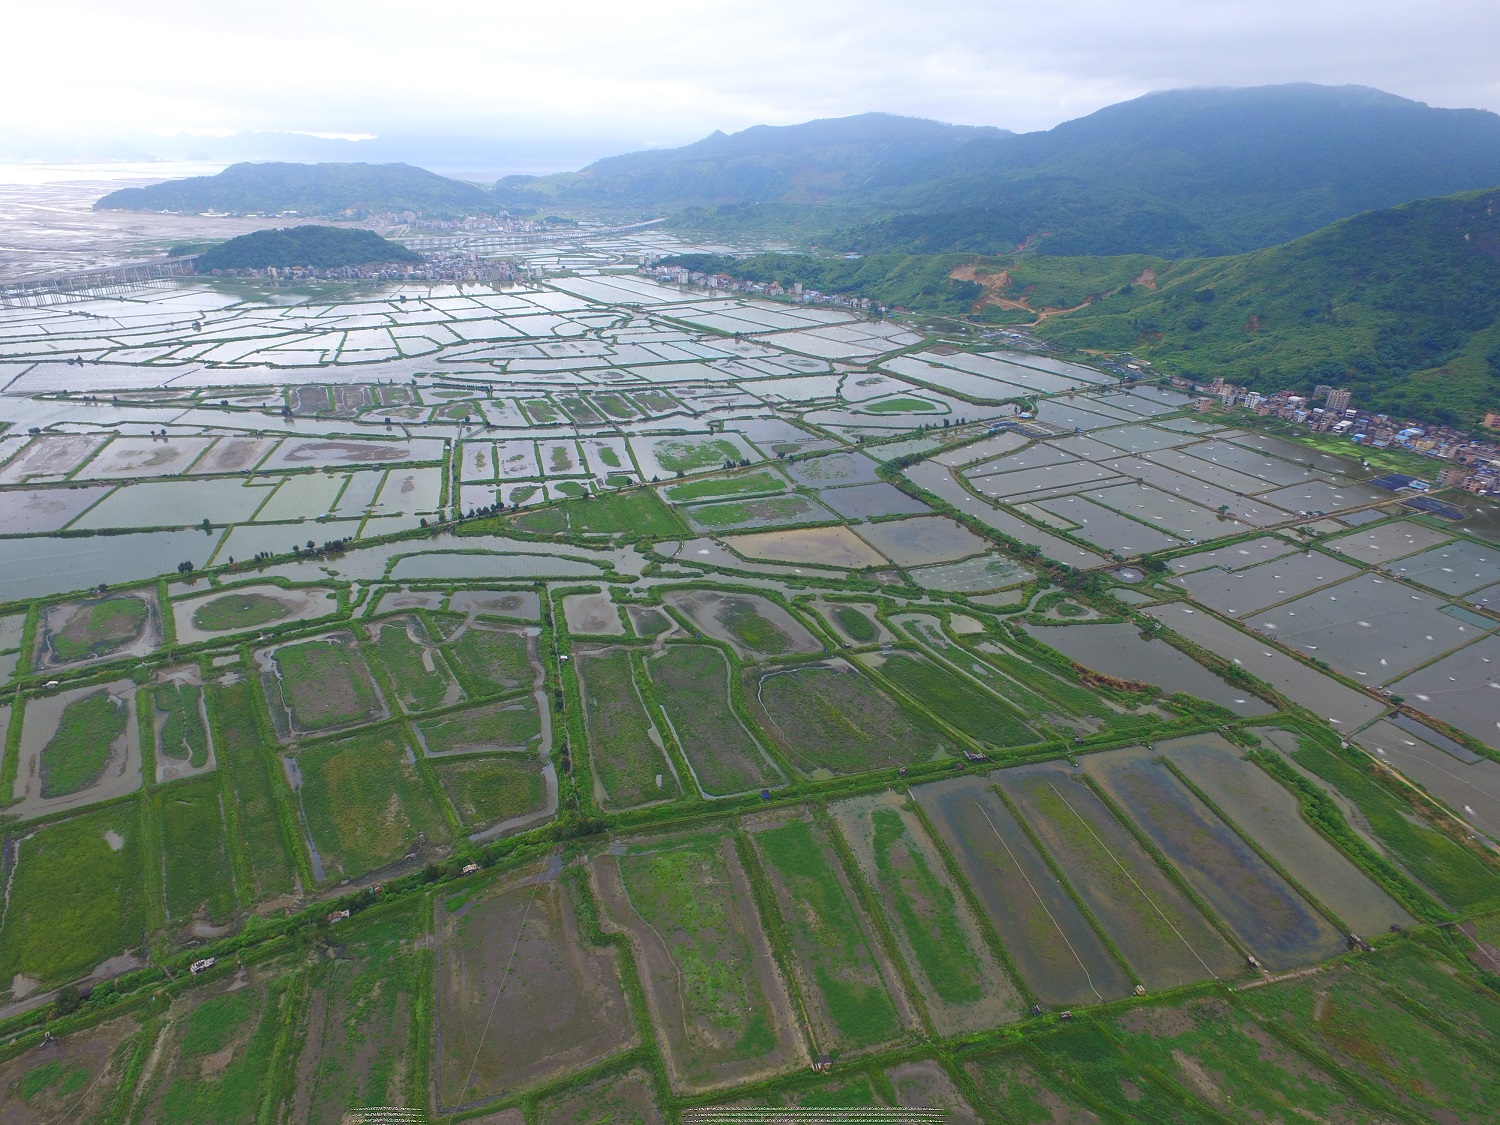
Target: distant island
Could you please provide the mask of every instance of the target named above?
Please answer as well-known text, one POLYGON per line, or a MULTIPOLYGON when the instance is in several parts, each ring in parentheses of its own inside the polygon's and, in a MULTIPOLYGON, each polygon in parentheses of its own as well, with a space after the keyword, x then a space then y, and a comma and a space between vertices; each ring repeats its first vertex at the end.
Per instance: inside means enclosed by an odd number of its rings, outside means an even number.
POLYGON ((421 255, 366 229, 304 225, 279 229, 267 229, 239 236, 212 247, 195 258, 194 269, 201 274, 219 270, 238 270, 299 267, 326 269, 377 264, 414 264, 424 261, 421 255))
POLYGON ((213 176, 191 177, 138 188, 121 189, 104 196, 93 205, 94 209, 186 213, 221 212, 229 214, 302 215, 317 217, 361 218, 374 215, 410 213, 418 217, 449 217, 498 213, 505 209, 488 190, 405 164, 330 163, 316 164, 278 163, 239 163, 213 176))

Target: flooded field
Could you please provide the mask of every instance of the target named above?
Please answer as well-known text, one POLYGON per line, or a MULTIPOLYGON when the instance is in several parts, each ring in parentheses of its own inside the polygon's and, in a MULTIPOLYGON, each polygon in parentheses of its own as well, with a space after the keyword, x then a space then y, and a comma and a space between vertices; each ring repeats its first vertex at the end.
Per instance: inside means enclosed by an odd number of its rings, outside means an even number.
POLYGON ((1086 773, 1133 819, 1200 897, 1208 903, 1260 962, 1273 970, 1302 966, 1333 955, 1343 948, 1343 936, 1218 817, 1145 750, 1130 750, 1089 757, 1082 762, 1086 773))
MULTIPOLYGON (((1459 522, 1408 513, 1357 462, 1197 414, 1191 396, 1119 378, 1002 332, 654 281, 635 269, 643 256, 764 250, 754 237, 696 242, 656 225, 607 232, 588 222, 547 232, 431 233, 432 243, 512 258, 525 282, 490 284, 165 280, 0 311, 0 731, 9 836, 0 850, 0 1013, 28 1043, 50 1025, 55 1041, 0 1065, 0 1117, 144 1120, 335 1119, 360 1105, 403 1105, 492 1124, 692 1118, 714 1103, 854 1111, 900 1104, 950 1111, 955 1121, 1284 1119, 1296 1105, 1348 1123, 1421 1115, 1394 1093, 1369 1112, 1345 1078, 1373 1054, 1340 1032, 1399 994, 1402 1015, 1377 1037, 1402 1082, 1428 1012, 1446 1028, 1438 1058, 1481 1058, 1493 1046, 1472 965, 1499 941, 1500 884, 1481 837, 1500 835, 1494 692, 1500 564, 1478 499, 1459 522), (1287 714, 1210 670, 1208 654, 1230 662, 1293 703, 1287 714), (275 936, 302 917, 320 936, 300 953, 275 936), (1467 928, 1435 944, 1429 922, 1452 915, 1467 928), (1295 1045, 1263 1025, 1296 1008, 1295 1045), (145 1023, 110 1017, 111 987, 145 1023), (65 1015, 69 983, 98 997, 65 1015), (1319 989, 1351 998, 1348 1010, 1318 1008, 1319 989), (1348 984, 1366 963, 1399 970, 1348 984)), ((204 228, 209 218, 154 216, 141 229, 204 228)))
POLYGON ((1269 704, 1220 678, 1179 650, 1160 640, 1144 640, 1135 626, 1127 624, 1084 624, 1055 626, 1025 626, 1029 634, 1073 660, 1111 676, 1126 680, 1156 684, 1169 694, 1183 692, 1223 706, 1240 715, 1251 716, 1269 713, 1272 709, 1269 704))
POLYGON ((1105 1002, 1128 994, 1130 984, 1124 971, 1107 950, 1075 902, 1066 893, 989 779, 976 776, 926 785, 913 792, 965 876, 1028 987, 1044 1004, 1060 1006, 1105 1002))

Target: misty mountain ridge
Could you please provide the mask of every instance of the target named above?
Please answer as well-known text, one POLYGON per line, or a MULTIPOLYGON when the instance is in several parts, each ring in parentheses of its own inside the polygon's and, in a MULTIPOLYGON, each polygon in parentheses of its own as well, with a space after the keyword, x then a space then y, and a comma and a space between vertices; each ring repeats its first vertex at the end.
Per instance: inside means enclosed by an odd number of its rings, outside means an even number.
POLYGON ((1363 211, 1500 184, 1500 116, 1486 111, 1441 109, 1369 88, 1299 84, 1239 89, 1190 89, 1149 94, 1043 131, 1023 134, 879 113, 714 134, 679 148, 635 152, 598 160, 577 172, 503 178, 491 192, 406 165, 336 164, 240 164, 214 176, 115 192, 97 205, 132 209, 341 215, 410 210, 434 217, 496 212, 653 217, 666 214, 679 229, 773 233, 826 248, 863 253, 1011 253, 1019 248, 1049 256, 1148 254, 1174 259, 1232 254, 1276 245, 1363 211))
POLYGON ((855 252, 1008 252, 1022 246, 1050 255, 1149 253, 1171 258, 1242 252, 1283 242, 1360 211, 1500 184, 1500 117, 1487 111, 1440 109, 1370 88, 1300 84, 1239 89, 1189 89, 1149 94, 1043 131, 1024 134, 876 114, 714 135, 682 148, 635 153, 596 162, 577 173, 504 179, 495 188, 508 207, 582 211, 601 208, 677 211, 677 226, 713 230, 773 229, 855 252))
POLYGON ((198 213, 216 211, 237 214, 279 214, 289 212, 322 217, 356 217, 369 213, 409 211, 429 217, 476 215, 502 210, 494 195, 485 189, 405 164, 334 163, 308 164, 278 163, 238 163, 213 176, 190 177, 144 187, 120 189, 96 201, 94 209, 198 213))

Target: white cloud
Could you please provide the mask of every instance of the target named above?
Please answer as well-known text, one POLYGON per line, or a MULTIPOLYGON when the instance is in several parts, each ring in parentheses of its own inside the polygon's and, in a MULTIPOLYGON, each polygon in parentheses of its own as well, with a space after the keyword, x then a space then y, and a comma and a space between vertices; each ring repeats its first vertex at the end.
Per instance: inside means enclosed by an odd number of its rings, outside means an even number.
POLYGON ((1084 0, 1022 5, 1004 0, 931 0, 919 5, 881 0, 763 1, 734 5, 668 0, 542 6, 459 0, 427 5, 371 0, 232 5, 80 0, 71 3, 15 5, 7 15, 7 80, 13 90, 30 90, 27 125, 62 130, 148 129, 165 132, 273 129, 334 137, 434 130, 508 136, 648 136, 673 143, 761 122, 779 124, 874 109, 1025 130, 1042 128, 1157 88, 1303 81, 1370 85, 1440 105, 1500 109, 1500 77, 1492 58, 1500 34, 1500 5, 1490 0, 1256 0, 1159 0, 1146 6, 1084 0))

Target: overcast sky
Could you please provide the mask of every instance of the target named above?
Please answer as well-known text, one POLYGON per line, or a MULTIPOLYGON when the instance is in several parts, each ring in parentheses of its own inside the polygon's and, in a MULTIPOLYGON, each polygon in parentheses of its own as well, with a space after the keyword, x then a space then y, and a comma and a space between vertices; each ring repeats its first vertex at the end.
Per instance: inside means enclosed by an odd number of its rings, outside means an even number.
POLYGON ((878 110, 1024 131, 1046 127, 1152 90, 1201 85, 1250 85, 1296 81, 1369 85, 1440 106, 1500 109, 1500 3, 1495 0, 1146 0, 1045 0, 1023 4, 997 0, 750 0, 738 3, 665 0, 524 4, 511 0, 439 0, 435 3, 328 0, 164 3, 153 0, 57 0, 6 5, 6 80, 12 92, 9 127, 98 135, 114 130, 191 131, 280 130, 354 135, 435 131, 503 137, 611 138, 630 145, 683 143, 711 132, 878 110))

